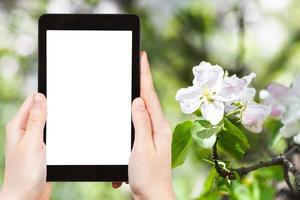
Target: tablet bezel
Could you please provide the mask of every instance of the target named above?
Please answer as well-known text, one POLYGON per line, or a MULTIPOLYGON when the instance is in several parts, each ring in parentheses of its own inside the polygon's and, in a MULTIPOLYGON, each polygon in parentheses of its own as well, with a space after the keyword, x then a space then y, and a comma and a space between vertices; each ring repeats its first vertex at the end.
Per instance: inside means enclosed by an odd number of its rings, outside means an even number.
MULTIPOLYGON (((139 68, 140 62, 140 25, 138 16, 130 14, 44 14, 39 18, 38 39, 38 91, 47 96, 46 76, 46 34, 47 30, 128 30, 132 31, 132 95, 132 100, 140 95, 140 72, 139 68)), ((47 165, 47 181, 128 181, 128 165, 47 165)), ((134 131, 133 124, 131 121, 131 149, 134 141, 134 131)), ((44 134, 44 141, 46 145, 46 127, 45 125, 44 134)))

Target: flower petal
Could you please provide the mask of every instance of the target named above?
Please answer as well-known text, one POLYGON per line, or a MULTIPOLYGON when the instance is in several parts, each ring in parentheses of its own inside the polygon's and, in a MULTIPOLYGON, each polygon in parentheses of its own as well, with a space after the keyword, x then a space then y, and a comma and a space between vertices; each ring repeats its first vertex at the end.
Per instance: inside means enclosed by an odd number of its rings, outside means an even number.
POLYGON ((268 85, 267 90, 271 95, 273 99, 274 99, 279 103, 285 106, 288 106, 297 102, 300 101, 295 92, 293 92, 290 88, 278 83, 272 83, 268 85))
POLYGON ((176 95, 176 100, 180 103, 181 109, 183 113, 190 114, 197 110, 199 108, 200 104, 200 97, 202 89, 198 87, 194 86, 186 88, 179 89, 176 95))
POLYGON ((293 137, 294 142, 298 144, 299 146, 300 144, 300 130, 297 135, 293 137))
POLYGON ((232 112, 237 109, 237 106, 236 106, 231 103, 225 103, 225 109, 224 107, 225 113, 229 113, 232 112))
POLYGON ((293 85, 292 86, 292 92, 295 93, 300 99, 300 74, 299 74, 296 79, 293 85))
POLYGON ((285 138, 289 138, 294 136, 297 135, 300 129, 300 125, 298 120, 293 120, 295 121, 291 121, 285 124, 284 125, 280 130, 281 135, 285 138))
POLYGON ((244 127, 250 131, 254 133, 260 133, 262 130, 262 126, 264 121, 269 114, 270 114, 271 110, 270 106, 262 105, 263 104, 258 104, 254 102, 248 103, 245 109, 242 113, 242 116, 241 121, 244 127))
POLYGON ((281 84, 277 83, 274 82, 274 83, 269 84, 267 87, 267 91, 271 93, 274 97, 279 97, 283 95, 287 95, 289 92, 289 88, 281 84))
POLYGON ((223 119, 224 113, 224 103, 222 102, 217 101, 209 102, 205 101, 201 106, 201 111, 204 118, 209 121, 212 125, 216 125, 223 119))
POLYGON ((211 65, 210 63, 202 61, 199 65, 194 67, 193 70, 194 77, 193 84, 201 87, 207 87, 211 89, 214 88, 218 87, 223 78, 224 74, 223 68, 217 65, 211 65))
POLYGON ((286 108, 282 105, 275 103, 272 105, 271 113, 270 115, 275 118, 278 119, 282 118, 284 113, 286 110, 286 108))
POLYGON ((264 105, 270 105, 271 107, 271 114, 270 114, 272 117, 277 119, 281 119, 287 108, 275 98, 274 97, 268 90, 261 90, 259 94, 259 98, 262 100, 264 105))
POLYGON ((285 124, 291 121, 300 120, 300 101, 297 105, 296 103, 291 105, 290 105, 284 115, 283 114, 282 122, 285 124))
POLYGON ((223 102, 234 101, 240 101, 244 99, 247 101, 252 100, 255 95, 255 91, 255 89, 251 89, 251 91, 249 89, 247 86, 251 83, 252 79, 257 75, 255 73, 251 73, 251 74, 242 78, 239 78, 235 75, 234 75, 230 77, 226 77, 223 79, 221 88, 217 91, 218 100, 225 101, 223 102), (249 90, 251 93, 249 94, 249 90), (252 92, 253 91, 254 91, 253 95, 252 92))
POLYGON ((246 88, 246 89, 242 91, 240 95, 238 100, 244 102, 242 103, 247 104, 249 102, 253 102, 253 99, 256 93, 256 89, 254 88, 246 88))
POLYGON ((248 75, 243 77, 242 79, 246 81, 247 84, 245 85, 248 86, 256 76, 256 74, 252 72, 253 73, 251 73, 248 75))

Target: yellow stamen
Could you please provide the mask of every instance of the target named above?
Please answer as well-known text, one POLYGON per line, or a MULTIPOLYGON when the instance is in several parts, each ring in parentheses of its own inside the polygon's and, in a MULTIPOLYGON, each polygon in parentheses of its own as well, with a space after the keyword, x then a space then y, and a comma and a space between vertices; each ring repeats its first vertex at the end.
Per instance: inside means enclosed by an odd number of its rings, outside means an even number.
POLYGON ((209 90, 208 88, 204 88, 203 92, 203 96, 205 97, 207 101, 211 102, 215 99, 213 99, 214 93, 209 90))

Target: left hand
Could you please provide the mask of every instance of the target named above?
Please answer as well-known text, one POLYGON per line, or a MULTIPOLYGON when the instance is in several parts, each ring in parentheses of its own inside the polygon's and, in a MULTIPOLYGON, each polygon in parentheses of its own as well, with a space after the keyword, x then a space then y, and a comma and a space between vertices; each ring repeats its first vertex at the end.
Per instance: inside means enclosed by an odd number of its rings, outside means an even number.
POLYGON ((0 194, 0 199, 3 200, 9 199, 10 200, 36 200, 42 200, 50 198, 51 189, 50 184, 46 183, 46 152, 45 145, 43 141, 43 132, 47 114, 46 99, 44 95, 39 93, 36 93, 28 97, 12 120, 6 125, 6 147, 5 170, 4 182, 0 194))

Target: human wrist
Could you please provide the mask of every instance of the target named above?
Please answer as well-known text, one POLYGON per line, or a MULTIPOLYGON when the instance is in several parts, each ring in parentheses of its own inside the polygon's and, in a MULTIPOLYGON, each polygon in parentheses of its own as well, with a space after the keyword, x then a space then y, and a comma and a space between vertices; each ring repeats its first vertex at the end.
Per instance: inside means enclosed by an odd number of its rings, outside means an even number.
POLYGON ((0 191, 0 200, 22 200, 27 199, 28 195, 23 194, 19 192, 8 190, 3 186, 0 191))
POLYGON ((173 190, 172 185, 164 186, 160 186, 156 185, 155 187, 148 187, 147 190, 135 192, 133 192, 133 198, 136 200, 155 200, 159 199, 170 200, 174 200, 176 199, 175 194, 173 190))
POLYGON ((3 190, 3 188, 1 188, 0 195, 0 200, 8 200, 12 199, 13 200, 17 200, 17 198, 12 196, 12 195, 7 192, 8 191, 3 190))

